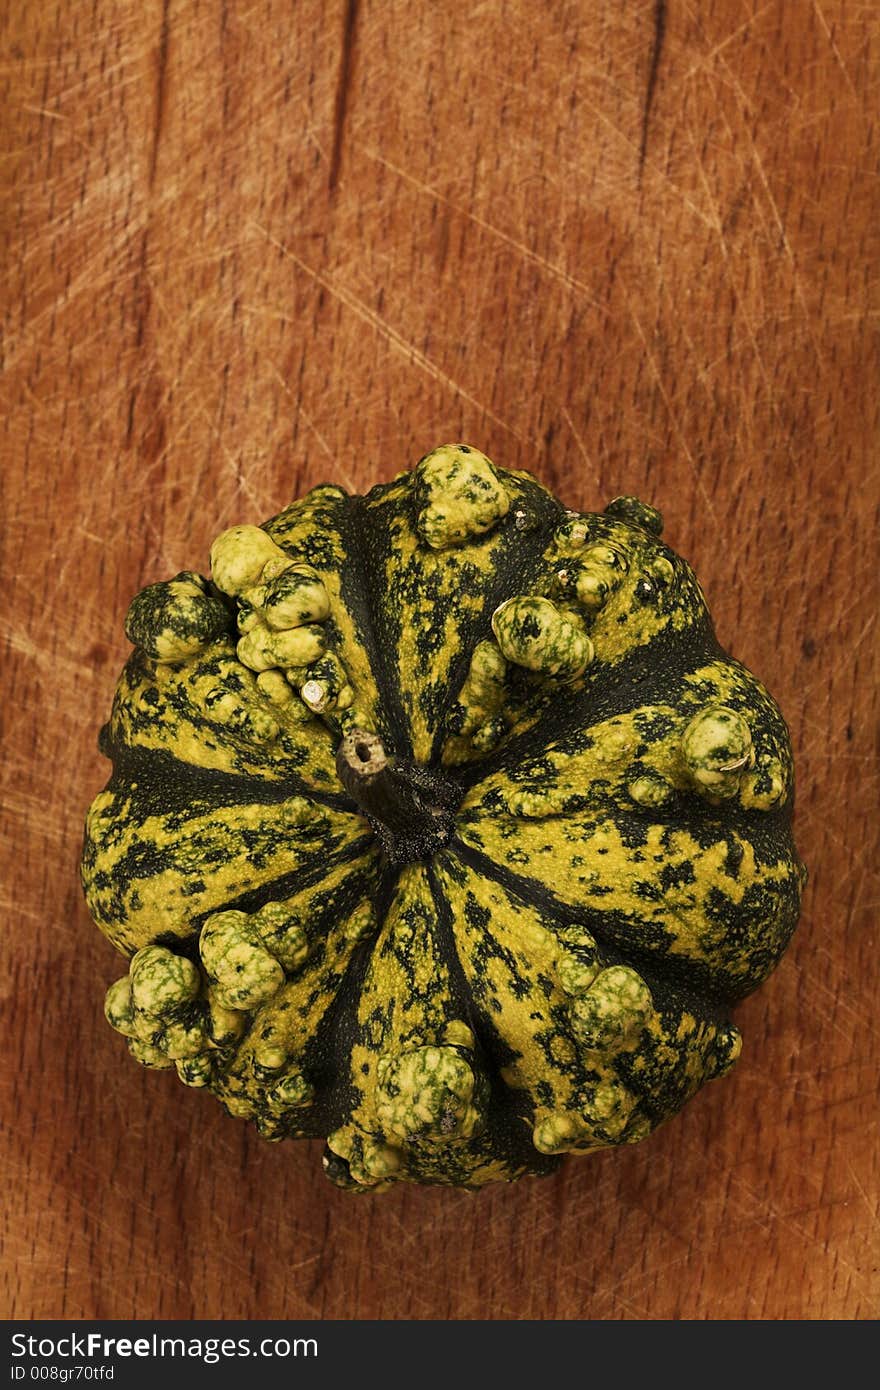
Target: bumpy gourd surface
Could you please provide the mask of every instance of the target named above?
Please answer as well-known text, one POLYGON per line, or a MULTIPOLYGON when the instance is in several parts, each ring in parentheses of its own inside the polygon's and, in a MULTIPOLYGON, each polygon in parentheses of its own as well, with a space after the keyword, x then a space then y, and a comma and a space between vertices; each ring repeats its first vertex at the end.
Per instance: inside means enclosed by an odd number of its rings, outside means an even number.
POLYGON ((573 515, 527 474, 502 471, 461 444, 434 450, 415 469, 359 498, 321 486, 261 527, 235 526, 214 543, 211 581, 191 572, 149 587, 133 600, 125 628, 134 646, 100 742, 114 773, 89 810, 83 861, 84 886, 94 919, 131 964, 108 992, 104 1011, 138 1060, 213 1091, 234 1115, 252 1118, 266 1139, 325 1136, 327 1174, 345 1188, 377 1190, 399 1180, 474 1185, 552 1170, 562 1153, 638 1141, 736 1060, 741 1042, 726 1007, 761 983, 779 960, 797 920, 804 871, 791 843, 792 763, 786 727, 770 696, 751 674, 719 649, 700 588, 687 564, 659 540, 660 516, 634 499, 618 499, 601 515, 573 515), (396 863, 336 774, 336 748, 350 730, 374 732, 401 765, 432 768, 457 809, 430 856, 396 863))

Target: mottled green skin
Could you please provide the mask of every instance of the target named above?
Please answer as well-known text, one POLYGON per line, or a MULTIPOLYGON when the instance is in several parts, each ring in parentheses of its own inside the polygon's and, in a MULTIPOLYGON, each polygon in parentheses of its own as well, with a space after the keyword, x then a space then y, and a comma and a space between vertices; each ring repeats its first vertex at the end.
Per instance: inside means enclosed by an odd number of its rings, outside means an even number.
POLYGON ((465 445, 437 449, 413 470, 357 499, 332 486, 318 488, 261 527, 235 526, 214 543, 212 581, 186 573, 135 598, 126 628, 137 647, 123 672, 101 746, 115 768, 88 815, 82 877, 93 917, 131 964, 106 995, 105 1014, 138 1060, 213 1091, 234 1115, 253 1119, 266 1139, 325 1136, 327 1175, 350 1191, 380 1190, 399 1180, 472 1186, 553 1170, 561 1154, 640 1140, 737 1059, 740 1041, 726 1010, 770 974, 796 925, 804 873, 791 841, 792 763, 786 724, 763 686, 718 648, 701 590, 687 564, 659 540, 660 515, 634 498, 616 498, 603 516, 570 514, 529 475, 505 472, 465 445), (401 766, 428 766, 458 809, 426 858, 400 864, 337 776, 335 757, 343 734, 374 732, 401 766))
POLYGON ((229 617, 227 608, 218 596, 211 594, 205 580, 200 575, 184 572, 171 580, 150 585, 136 596, 130 605, 125 624, 126 635, 133 644, 142 648, 146 655, 161 660, 177 659, 196 654, 219 638, 227 630, 229 617))

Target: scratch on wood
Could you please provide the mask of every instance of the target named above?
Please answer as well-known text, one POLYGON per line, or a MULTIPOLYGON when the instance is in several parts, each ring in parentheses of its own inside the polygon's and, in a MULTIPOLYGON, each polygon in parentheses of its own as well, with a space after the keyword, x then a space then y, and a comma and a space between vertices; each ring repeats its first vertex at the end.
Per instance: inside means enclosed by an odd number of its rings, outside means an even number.
POLYGON ((342 41, 335 104, 333 141, 328 178, 328 188, 331 193, 335 190, 340 170, 346 117, 349 103, 349 94, 354 64, 354 56, 359 0, 345 0, 342 41))
MULTIPOLYGON (((139 264, 136 274, 134 292, 134 308, 136 319, 135 341, 139 353, 145 341, 147 324, 152 304, 152 295, 149 278, 148 260, 149 254, 149 224, 144 228, 141 238, 139 264)), ((130 390, 125 435, 125 449, 131 448, 134 436, 137 403, 139 394, 139 386, 136 379, 130 390)))
POLYGON ((170 0, 163 0, 156 83, 156 96, 154 122, 149 174, 149 186, 152 191, 156 173, 159 147, 166 105, 167 76, 170 30, 170 0))
POLYGON ((597 489, 601 491, 601 484, 598 472, 589 455, 583 440, 573 421, 572 417, 567 408, 563 407, 561 412, 567 423, 589 472, 596 484, 597 489))
POLYGON ((606 306, 591 294, 589 286, 523 243, 510 236, 500 228, 465 206, 450 199, 437 188, 417 178, 405 169, 382 156, 378 151, 364 145, 359 145, 367 157, 387 168, 421 192, 466 218, 511 248, 529 262, 535 265, 571 289, 580 293, 592 307, 607 317, 609 312, 606 306))
POLYGON ((515 429, 469 392, 465 388, 398 332, 384 319, 350 291, 329 276, 309 266, 290 249, 281 243, 259 224, 252 223, 258 232, 304 273, 380 335, 392 349, 404 356, 410 363, 472 405, 495 424, 523 444, 523 437, 515 429))
POLYGON ((718 520, 709 490, 706 485, 701 471, 689 447, 655 357, 651 351, 645 330, 634 309, 629 292, 625 288, 624 292, 629 313, 642 344, 646 359, 666 409, 672 429, 694 476, 695 484, 701 495, 706 511, 714 526, 718 526, 718 520))
POLYGON ((309 430, 313 433, 326 456, 333 464, 343 481, 352 493, 357 492, 357 483, 344 468, 330 447, 327 441, 307 412, 301 401, 294 396, 277 367, 274 363, 270 363, 270 368, 282 389, 295 405, 297 411, 303 418, 309 430))
POLYGON ((641 182, 647 150, 650 115, 655 94, 666 27, 666 0, 655 0, 654 9, 654 35, 643 111, 642 128, 639 156, 639 182, 641 182))
POLYGON ((820 24, 824 31, 835 58, 853 95, 858 101, 859 97, 858 90, 845 64, 839 48, 834 37, 834 31, 829 25, 817 0, 813 0, 813 7, 820 24))
MULTIPOLYGON (((167 76, 170 39, 170 14, 171 0, 163 0, 157 61, 155 105, 148 174, 148 195, 152 194, 157 171, 158 155, 166 108, 167 76)), ((143 348, 152 307, 152 290, 149 272, 149 249, 151 225, 150 204, 148 200, 146 220, 141 237, 139 264, 135 284, 136 344, 139 351, 143 348)), ((125 436, 125 448, 130 449, 134 440, 137 404, 142 390, 136 380, 130 391, 125 436)), ((160 457, 165 445, 164 417, 161 408, 157 407, 155 435, 155 457, 160 457)))
POLYGON ((772 0, 758 11, 748 16, 744 22, 721 40, 707 53, 691 66, 685 75, 683 81, 688 82, 698 72, 708 72, 713 59, 744 33, 754 28, 763 17, 772 7, 772 0))

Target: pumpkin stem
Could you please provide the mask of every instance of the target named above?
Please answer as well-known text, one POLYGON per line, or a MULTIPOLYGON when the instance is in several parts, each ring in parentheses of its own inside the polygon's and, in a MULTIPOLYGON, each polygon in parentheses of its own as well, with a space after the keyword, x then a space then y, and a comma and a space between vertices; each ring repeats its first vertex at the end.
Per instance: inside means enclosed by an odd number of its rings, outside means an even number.
POLYGON ((336 754, 336 769, 343 786, 370 822, 388 859, 394 864, 403 864, 431 857, 448 842, 452 832, 454 812, 460 799, 460 789, 451 782, 420 766, 389 756, 379 735, 354 727, 342 739, 336 754))

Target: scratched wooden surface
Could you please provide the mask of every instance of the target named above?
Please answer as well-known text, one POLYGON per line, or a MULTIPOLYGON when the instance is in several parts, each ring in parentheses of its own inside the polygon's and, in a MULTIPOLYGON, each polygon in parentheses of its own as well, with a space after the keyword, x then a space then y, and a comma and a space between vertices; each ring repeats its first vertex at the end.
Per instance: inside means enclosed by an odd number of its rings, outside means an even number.
POLYGON ((648 1318, 865 1318, 879 1313, 876 813, 877 195, 878 9, 848 0, 636 0, 631 4, 448 3, 226 0, 7 0, 1 76, 5 105, 3 476, 4 967, 2 1314, 18 1316, 648 1318), (789 718, 799 763, 798 844, 812 872, 801 933, 774 978, 737 1012, 746 1042, 740 1066, 643 1147, 570 1162, 558 1176, 480 1195, 408 1189, 358 1201, 330 1189, 320 1171, 318 1145, 267 1146, 208 1097, 135 1067, 101 1019, 102 992, 120 965, 87 918, 76 875, 83 812, 106 774, 94 744, 127 648, 120 626, 129 596, 144 583, 205 562, 212 535, 236 520, 262 520, 308 485, 330 478, 363 490, 447 439, 468 439, 506 466, 530 468, 578 508, 634 491, 663 507, 669 540, 697 565, 725 643, 767 681, 789 718))

